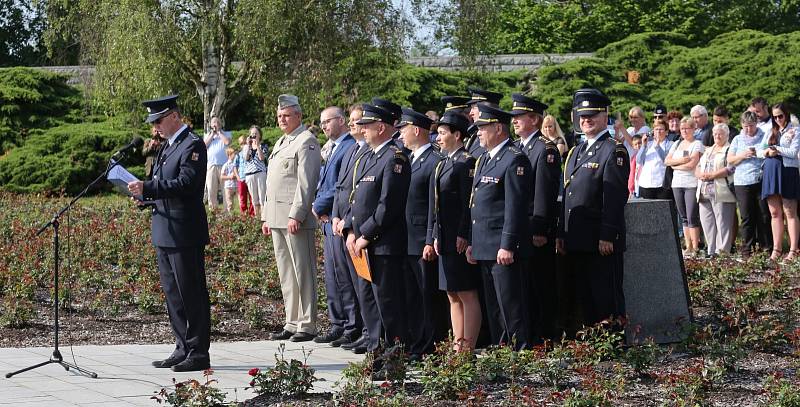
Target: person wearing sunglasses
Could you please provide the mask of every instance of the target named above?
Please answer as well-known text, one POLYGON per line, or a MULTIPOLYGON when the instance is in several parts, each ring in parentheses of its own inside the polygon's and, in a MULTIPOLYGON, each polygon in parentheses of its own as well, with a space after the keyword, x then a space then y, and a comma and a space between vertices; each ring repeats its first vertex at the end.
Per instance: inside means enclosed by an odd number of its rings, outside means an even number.
POLYGON ((772 106, 773 128, 768 136, 767 147, 763 152, 764 158, 761 198, 766 200, 770 215, 773 246, 771 258, 774 262, 780 260, 784 230, 784 217, 788 228, 789 250, 785 260, 792 260, 800 254, 798 250, 798 231, 800 227, 797 216, 797 200, 800 195, 800 174, 798 170, 798 151, 800 151, 800 138, 796 133, 796 127, 790 122, 788 107, 783 103, 779 103, 772 106))

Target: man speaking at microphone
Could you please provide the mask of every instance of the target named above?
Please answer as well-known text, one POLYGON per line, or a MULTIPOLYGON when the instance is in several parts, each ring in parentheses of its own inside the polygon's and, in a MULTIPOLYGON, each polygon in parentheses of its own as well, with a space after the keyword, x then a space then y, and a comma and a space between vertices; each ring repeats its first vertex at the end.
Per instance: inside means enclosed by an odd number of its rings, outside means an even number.
POLYGON ((210 367, 209 351, 210 339, 210 308, 205 276, 204 249, 209 240, 207 216, 202 202, 207 161, 206 148, 203 140, 191 132, 183 122, 176 103, 177 95, 142 102, 148 112, 146 122, 152 124, 165 141, 157 155, 152 171, 152 180, 130 182, 127 187, 133 195, 155 204, 152 210, 152 242, 156 249, 161 284, 165 294, 170 321, 176 341, 176 348, 168 358, 151 363, 158 368, 170 368, 176 372, 205 370, 210 367))

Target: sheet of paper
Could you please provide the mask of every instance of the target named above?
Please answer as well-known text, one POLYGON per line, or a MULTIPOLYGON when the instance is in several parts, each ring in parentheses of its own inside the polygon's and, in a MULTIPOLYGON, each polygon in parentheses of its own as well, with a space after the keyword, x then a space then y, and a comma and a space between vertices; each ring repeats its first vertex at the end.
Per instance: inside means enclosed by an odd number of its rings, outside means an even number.
MULTIPOLYGON (((133 196, 129 191, 127 186, 129 182, 139 181, 139 179, 132 174, 126 169, 122 165, 117 164, 108 172, 107 178, 122 193, 129 196, 133 196)), ((136 199, 141 199, 141 197, 137 195, 136 199)))

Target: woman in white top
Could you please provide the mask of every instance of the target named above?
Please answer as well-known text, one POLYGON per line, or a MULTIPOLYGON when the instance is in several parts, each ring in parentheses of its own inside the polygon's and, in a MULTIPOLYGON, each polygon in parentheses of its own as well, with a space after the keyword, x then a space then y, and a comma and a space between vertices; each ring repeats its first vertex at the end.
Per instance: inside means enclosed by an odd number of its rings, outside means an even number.
POLYGON ((727 155, 729 147, 729 128, 727 124, 717 124, 712 129, 714 144, 706 148, 695 170, 695 175, 698 180, 697 198, 699 205, 699 211, 703 232, 706 239, 708 256, 715 256, 721 253, 730 253, 734 237, 733 233, 736 220, 736 200, 733 188, 733 166, 729 166, 727 162, 727 155))
POLYGON ((684 117, 680 123, 681 141, 673 144, 666 157, 665 164, 673 168, 672 190, 678 212, 681 216, 686 248, 683 255, 692 256, 698 251, 700 236, 700 227, 699 208, 696 199, 697 179, 694 174, 695 169, 704 150, 702 142, 694 138, 695 122, 691 117, 684 117))
POLYGON ((639 197, 645 199, 673 199, 671 186, 666 178, 666 166, 664 160, 673 143, 667 139, 668 125, 664 120, 656 119, 653 123, 653 132, 652 137, 647 135, 642 137, 642 144, 636 157, 637 168, 639 168, 637 177, 639 190, 639 197))

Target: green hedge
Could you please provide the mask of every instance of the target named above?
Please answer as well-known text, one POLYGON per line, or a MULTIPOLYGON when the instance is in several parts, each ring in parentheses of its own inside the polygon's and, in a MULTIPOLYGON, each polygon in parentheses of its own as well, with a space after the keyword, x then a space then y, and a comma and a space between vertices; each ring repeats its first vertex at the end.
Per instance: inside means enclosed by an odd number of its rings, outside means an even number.
POLYGON ((75 88, 67 85, 65 76, 38 69, 16 67, 14 68, 0 68, 0 154, 22 143, 30 129, 35 128, 49 127, 65 122, 76 122, 80 116, 80 108, 82 97, 81 92, 75 88))
POLYGON ((793 106, 798 106, 800 91, 800 66, 796 56, 800 50, 800 32, 772 35, 750 30, 722 34, 704 47, 687 47, 688 39, 680 34, 659 32, 634 35, 600 49, 595 54, 595 58, 578 59, 559 65, 544 67, 538 71, 535 83, 536 95, 551 106, 551 111, 559 116, 563 123, 569 123, 572 94, 581 87, 596 87, 606 92, 612 99, 614 111, 625 112, 634 105, 640 106, 651 112, 657 104, 663 104, 669 109, 678 109, 686 115, 694 104, 702 104, 710 110, 719 105, 726 105, 736 120, 739 112, 744 111, 753 97, 764 96, 770 103, 787 102, 793 106), (640 83, 627 84, 626 72, 633 70, 640 72, 640 83))
MULTIPOLYGON (((113 151, 128 143, 136 132, 123 124, 118 119, 98 122, 89 122, 77 124, 65 124, 48 129, 33 129, 23 146, 12 150, 0 160, 0 184, 4 190, 15 192, 30 192, 50 194, 76 194, 86 185, 102 173, 113 151)), ((143 173, 143 157, 137 156, 124 163, 134 174, 141 177, 143 173)), ((107 191, 110 187, 109 183, 103 182, 98 189, 107 191)))

